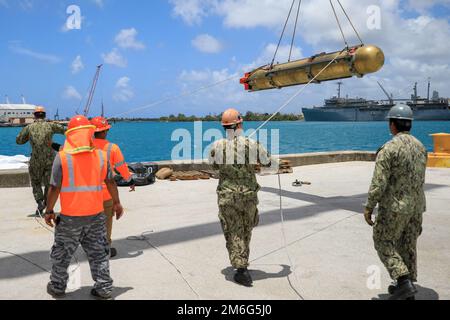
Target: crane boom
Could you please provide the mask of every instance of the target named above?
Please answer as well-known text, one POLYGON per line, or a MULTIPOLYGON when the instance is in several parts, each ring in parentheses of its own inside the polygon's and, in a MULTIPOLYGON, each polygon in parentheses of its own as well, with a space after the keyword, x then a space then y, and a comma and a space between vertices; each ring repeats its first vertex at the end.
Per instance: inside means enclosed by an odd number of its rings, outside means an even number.
POLYGON ((97 68, 89 94, 88 98, 84 111, 84 116, 87 117, 89 117, 88 116, 93 99, 95 92, 98 80, 100 75, 101 69, 103 65, 98 65, 97 68))
POLYGON ((394 102, 392 101, 394 101, 392 96, 390 95, 389 94, 378 80, 377 82, 378 84, 382 90, 388 98, 389 102, 392 103, 394 102))

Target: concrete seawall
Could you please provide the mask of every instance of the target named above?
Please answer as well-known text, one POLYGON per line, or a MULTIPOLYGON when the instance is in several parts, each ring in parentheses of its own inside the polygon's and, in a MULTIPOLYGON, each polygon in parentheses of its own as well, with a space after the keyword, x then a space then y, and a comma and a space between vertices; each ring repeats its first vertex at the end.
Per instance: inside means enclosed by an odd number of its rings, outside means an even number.
MULTIPOLYGON (((297 167, 309 165, 332 163, 359 161, 368 161, 370 162, 375 161, 376 156, 375 152, 353 151, 342 151, 338 152, 326 152, 314 153, 294 154, 282 155, 280 159, 291 161, 293 167, 297 167)), ((204 159, 187 163, 182 161, 164 161, 151 163, 152 164, 157 164, 159 168, 166 167, 171 168, 176 171, 206 170, 210 170, 213 168, 204 159)), ((149 163, 143 163, 146 164, 151 164, 149 163)))
MULTIPOLYGON (((291 161, 293 167, 321 164, 360 161, 374 161, 376 156, 374 152, 354 151, 342 151, 338 152, 329 152, 313 153, 297 154, 281 155, 282 159, 291 161)), ((22 169, 18 170, 0 170, 0 188, 13 188, 30 187, 30 179, 27 169, 22 169)), ((157 164, 159 168, 168 167, 178 171, 211 170, 211 166, 204 160, 200 160, 191 162, 175 161, 164 161, 150 163, 157 164)))

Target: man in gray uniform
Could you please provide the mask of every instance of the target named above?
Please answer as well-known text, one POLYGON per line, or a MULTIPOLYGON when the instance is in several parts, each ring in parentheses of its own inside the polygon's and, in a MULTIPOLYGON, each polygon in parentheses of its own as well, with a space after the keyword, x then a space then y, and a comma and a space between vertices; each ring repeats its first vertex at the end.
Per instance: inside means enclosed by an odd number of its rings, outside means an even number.
POLYGON ((77 116, 70 123, 64 150, 57 155, 54 161, 45 217, 46 223, 52 228, 56 223, 55 240, 51 253, 52 266, 51 281, 47 287, 47 292, 55 298, 64 297, 69 277, 67 270, 72 257, 80 244, 86 253, 91 267, 91 272, 95 285, 91 292, 94 297, 102 299, 111 299, 113 281, 110 276, 109 263, 109 246, 106 233, 106 217, 103 213, 103 196, 102 183, 105 182, 113 200, 113 210, 118 221, 122 216, 123 210, 120 201, 117 187, 105 152, 94 148, 92 137, 95 129, 85 117, 77 116), (59 196, 61 196, 61 215, 56 217, 54 208, 59 196))
POLYGON ((401 104, 393 107, 389 113, 390 129, 394 138, 382 147, 378 153, 375 170, 365 211, 365 219, 370 226, 374 226, 374 232, 373 236, 376 250, 381 260, 387 269, 391 277, 397 284, 389 288, 392 300, 414 299, 417 291, 413 283, 417 281, 417 240, 422 232, 422 216, 426 209, 426 202, 424 188, 427 159, 427 152, 423 144, 410 134, 413 118, 413 112, 409 106, 401 104), (372 214, 378 203, 379 212, 375 224, 372 220, 372 214))

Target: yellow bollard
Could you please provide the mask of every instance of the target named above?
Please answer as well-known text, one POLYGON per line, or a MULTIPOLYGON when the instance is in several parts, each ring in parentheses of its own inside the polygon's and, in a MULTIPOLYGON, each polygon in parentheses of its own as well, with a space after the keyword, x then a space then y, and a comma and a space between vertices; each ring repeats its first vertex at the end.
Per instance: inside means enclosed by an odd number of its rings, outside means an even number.
POLYGON ((428 159, 428 167, 441 168, 450 168, 450 134, 442 133, 438 133, 440 134, 435 134, 431 135, 434 141, 434 153, 430 153, 428 159))

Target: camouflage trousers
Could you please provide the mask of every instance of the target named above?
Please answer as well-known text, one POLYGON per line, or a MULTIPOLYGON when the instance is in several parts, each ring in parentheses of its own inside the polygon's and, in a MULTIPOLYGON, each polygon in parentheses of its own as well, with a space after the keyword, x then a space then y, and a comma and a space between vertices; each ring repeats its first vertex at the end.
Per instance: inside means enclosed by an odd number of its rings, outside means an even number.
POLYGON ((250 244, 253 228, 258 225, 259 221, 258 208, 257 210, 258 201, 257 197, 241 198, 238 193, 224 197, 219 195, 219 217, 226 242, 226 246, 228 251, 231 264, 236 269, 249 267, 250 244))
POLYGON ((52 165, 44 164, 46 165, 36 162, 31 161, 29 168, 29 172, 31 183, 33 194, 36 202, 42 201, 46 201, 48 191, 50 183, 51 173, 52 169, 52 165), (44 193, 42 187, 42 186, 44 186, 44 193))
POLYGON ((109 261, 109 245, 106 238, 106 217, 103 213, 98 215, 89 217, 70 217, 61 215, 57 224, 55 232, 55 242, 51 252, 52 270, 50 279, 53 286, 58 292, 65 292, 69 278, 68 269, 72 258, 80 244, 87 255, 90 266, 92 278, 95 282, 94 287, 98 292, 108 294, 112 292, 112 287, 113 281, 110 276, 109 261))
POLYGON ((375 248, 381 260, 387 269, 392 279, 395 280, 403 276, 409 276, 413 282, 417 281, 417 241, 422 232, 422 214, 405 214, 390 212, 380 209, 374 228, 374 237, 375 248))

